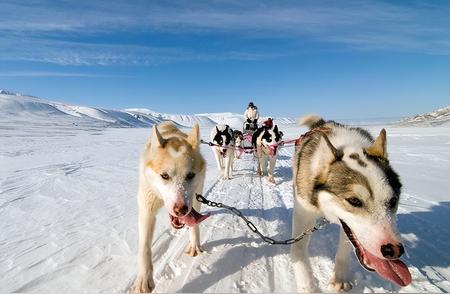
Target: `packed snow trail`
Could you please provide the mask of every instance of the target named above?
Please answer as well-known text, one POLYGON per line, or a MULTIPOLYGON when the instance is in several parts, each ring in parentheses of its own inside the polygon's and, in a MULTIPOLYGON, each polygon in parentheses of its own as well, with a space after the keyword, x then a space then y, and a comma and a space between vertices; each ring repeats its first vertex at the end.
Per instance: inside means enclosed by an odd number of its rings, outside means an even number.
MULTIPOLYGON (((0 128, 0 288, 5 292, 128 292, 136 274, 137 232, 137 215, 136 198, 138 157, 150 133, 150 129, 119 129, 43 126, 10 123, 0 128)), ((449 128, 388 128, 388 148, 391 162, 402 178, 404 188, 399 209, 398 226, 407 247, 406 262, 413 276, 413 284, 401 290, 374 274, 364 271, 352 254, 350 278, 354 285, 352 292, 382 292, 399 290, 403 292, 450 292, 450 256, 448 246, 450 239, 450 204, 448 175, 450 175, 450 135, 449 128)), ((157 292, 295 292, 295 284, 288 246, 266 244, 249 230, 243 221, 227 211, 203 206, 201 211, 210 211, 214 214, 201 224, 201 241, 206 252, 193 259, 183 253, 188 241, 187 229, 175 230, 171 228, 165 208, 158 215, 152 249, 157 292)), ((235 163, 233 180, 225 181, 221 179, 210 148, 202 145, 202 151, 208 163, 208 168, 204 194, 208 199, 237 207, 256 224, 263 233, 277 239, 291 238, 292 192, 291 158, 293 147, 281 148, 275 171, 276 186, 256 175, 253 155, 246 155, 235 163)), ((329 225, 324 230, 314 233, 311 242, 311 261, 320 289, 325 290, 333 268, 338 232, 337 225, 329 225)), ((283 129, 286 139, 298 136, 304 130, 294 126, 283 129)), ((210 128, 200 130, 206 141, 210 128)), ((381 127, 372 127, 371 131, 376 135, 381 127)))

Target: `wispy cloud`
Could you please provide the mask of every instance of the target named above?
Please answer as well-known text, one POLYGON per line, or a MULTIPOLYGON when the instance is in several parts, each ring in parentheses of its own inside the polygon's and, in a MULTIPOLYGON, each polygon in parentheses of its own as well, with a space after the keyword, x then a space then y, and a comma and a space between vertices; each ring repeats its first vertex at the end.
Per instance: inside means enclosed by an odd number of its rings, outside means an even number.
POLYGON ((99 74, 90 73, 74 72, 68 72, 46 71, 0 71, 0 77, 75 77, 98 78, 109 78, 113 77, 120 78, 129 78, 133 76, 123 75, 99 74))
POLYGON ((222 34, 230 38, 255 39, 259 38, 286 39, 297 43, 318 42, 325 44, 336 44, 350 50, 390 51, 435 54, 450 54, 450 19, 450 5, 419 1, 391 3, 379 1, 238 1, 89 1, 12 1, 4 0, 2 4, 2 19, 0 23, 0 34, 4 35, 0 42, 0 60, 18 60, 48 62, 64 65, 149 65, 196 60, 229 59, 253 59, 272 58, 278 56, 271 51, 215 47, 215 52, 201 50, 201 45, 190 48, 175 46, 166 47, 116 44, 100 44, 92 42, 70 42, 66 37, 94 36, 116 34, 156 32, 177 35, 200 35, 222 34))
POLYGON ((150 66, 177 62, 194 61, 225 60, 256 60, 276 57, 281 55, 276 53, 239 50, 221 50, 217 52, 213 52, 173 47, 154 47, 138 45, 112 44, 87 43, 67 41, 51 40, 45 40, 33 38, 25 38, 11 37, 13 38, 0 39, 0 60, 12 61, 16 60, 20 61, 43 62, 61 65, 82 66, 138 65, 145 66, 150 66))

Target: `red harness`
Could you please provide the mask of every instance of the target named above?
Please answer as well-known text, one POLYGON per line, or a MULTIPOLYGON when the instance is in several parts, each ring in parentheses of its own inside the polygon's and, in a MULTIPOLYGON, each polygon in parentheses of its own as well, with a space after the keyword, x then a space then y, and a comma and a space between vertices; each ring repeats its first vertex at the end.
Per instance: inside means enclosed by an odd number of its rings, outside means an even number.
POLYGON ((278 147, 281 144, 265 145, 262 143, 261 142, 261 147, 262 147, 268 151, 269 156, 273 157, 277 155, 276 154, 278 147))

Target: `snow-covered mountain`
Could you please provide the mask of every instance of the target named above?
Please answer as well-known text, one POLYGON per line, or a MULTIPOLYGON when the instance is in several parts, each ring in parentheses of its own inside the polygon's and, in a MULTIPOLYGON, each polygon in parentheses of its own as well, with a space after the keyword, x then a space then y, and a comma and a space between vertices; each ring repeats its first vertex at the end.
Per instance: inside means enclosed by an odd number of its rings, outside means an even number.
POLYGON ((51 125, 60 125, 64 126, 71 125, 79 125, 97 127, 143 127, 161 121, 155 118, 149 118, 145 121, 137 118, 131 114, 120 110, 109 110, 105 109, 73 105, 45 100, 31 96, 14 93, 3 90, 0 93, 0 122, 19 122, 24 124, 29 123, 40 125, 42 124, 51 125))
POLYGON ((406 118, 400 121, 398 124, 404 126, 408 125, 427 126, 450 125, 450 106, 443 108, 427 113, 406 118))
MULTIPOLYGON (((162 121, 172 121, 181 126, 190 127, 197 123, 204 127, 211 127, 217 124, 228 124, 233 128, 240 129, 244 121, 243 115, 229 112, 219 113, 210 113, 189 115, 183 114, 168 114, 160 113, 144 108, 133 108, 122 110, 112 110, 92 107, 72 105, 64 103, 49 101, 32 96, 15 93, 5 90, 0 90, 0 122, 15 122, 39 124, 66 125, 79 125, 101 127, 147 127, 162 121)), ((275 118, 276 124, 288 124, 295 123, 295 119, 285 118, 275 118)))

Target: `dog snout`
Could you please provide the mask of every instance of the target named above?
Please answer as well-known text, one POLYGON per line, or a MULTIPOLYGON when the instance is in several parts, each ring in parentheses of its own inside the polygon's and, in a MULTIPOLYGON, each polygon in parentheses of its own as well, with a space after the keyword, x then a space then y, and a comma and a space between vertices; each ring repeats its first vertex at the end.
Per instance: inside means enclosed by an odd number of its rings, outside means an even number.
POLYGON ((175 205, 174 209, 173 210, 176 215, 176 216, 181 217, 179 216, 184 216, 188 213, 189 209, 187 205, 183 204, 184 205, 175 205))
POLYGON ((388 244, 382 245, 381 244, 381 249, 380 249, 383 256, 384 257, 388 259, 397 259, 401 257, 404 253, 404 248, 402 244, 392 245, 394 244, 389 243, 388 244))

